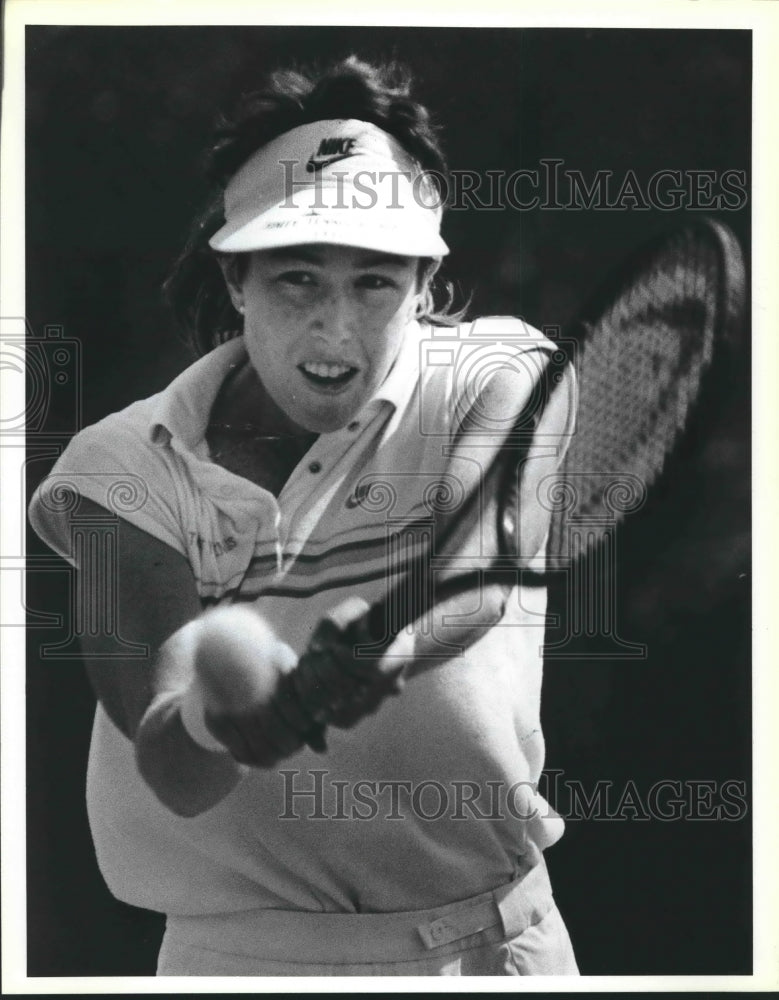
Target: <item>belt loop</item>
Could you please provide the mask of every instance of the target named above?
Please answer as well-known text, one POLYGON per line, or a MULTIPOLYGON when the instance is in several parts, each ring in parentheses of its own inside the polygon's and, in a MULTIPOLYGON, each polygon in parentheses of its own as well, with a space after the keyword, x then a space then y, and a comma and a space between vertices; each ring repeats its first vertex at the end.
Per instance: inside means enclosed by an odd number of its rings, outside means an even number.
POLYGON ((553 905, 552 891, 544 861, 542 857, 539 862, 524 876, 494 891, 494 899, 501 918, 506 939, 513 939, 522 933, 530 926, 540 921, 553 905))
POLYGON ((417 930, 426 948, 431 950, 483 931, 499 924, 499 916, 495 912, 494 902, 488 894, 485 900, 469 905, 456 905, 450 908, 448 912, 429 922, 417 925, 417 930))

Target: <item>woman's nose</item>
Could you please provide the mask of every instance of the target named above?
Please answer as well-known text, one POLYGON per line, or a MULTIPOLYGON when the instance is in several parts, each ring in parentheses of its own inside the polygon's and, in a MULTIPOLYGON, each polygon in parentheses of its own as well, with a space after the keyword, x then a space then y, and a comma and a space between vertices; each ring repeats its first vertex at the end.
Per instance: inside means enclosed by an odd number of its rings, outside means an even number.
POLYGON ((318 304, 312 325, 315 331, 329 340, 340 342, 351 338, 355 329, 356 311, 355 307, 347 293, 339 291, 333 291, 323 295, 321 300, 318 304))

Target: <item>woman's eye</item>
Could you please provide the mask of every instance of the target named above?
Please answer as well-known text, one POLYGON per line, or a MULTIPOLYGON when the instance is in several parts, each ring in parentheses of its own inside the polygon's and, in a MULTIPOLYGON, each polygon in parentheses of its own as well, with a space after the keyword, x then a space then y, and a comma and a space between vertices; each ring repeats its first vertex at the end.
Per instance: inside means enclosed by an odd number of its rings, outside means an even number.
POLYGON ((357 283, 359 287, 371 290, 379 290, 393 288, 397 288, 397 283, 391 279, 380 275, 372 274, 368 274, 360 277, 357 283))
POLYGON ((278 276, 277 281, 283 284, 295 286, 305 286, 314 284, 314 279, 312 273, 305 271, 287 271, 278 276))

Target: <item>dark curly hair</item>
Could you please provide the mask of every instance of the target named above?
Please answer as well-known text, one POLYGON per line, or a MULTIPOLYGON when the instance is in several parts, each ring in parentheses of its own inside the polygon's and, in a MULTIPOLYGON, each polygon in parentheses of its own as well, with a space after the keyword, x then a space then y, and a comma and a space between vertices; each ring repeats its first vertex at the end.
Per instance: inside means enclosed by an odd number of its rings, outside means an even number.
MULTIPOLYGON (((426 108, 411 98, 411 77, 407 70, 395 63, 376 66, 351 56, 324 69, 288 69, 271 72, 260 90, 242 95, 232 115, 223 117, 217 122, 215 141, 207 156, 206 172, 214 190, 205 210, 197 218, 163 288, 186 342, 200 355, 241 333, 241 319, 230 302, 215 252, 208 246, 208 239, 224 224, 223 191, 235 171, 259 148, 285 132, 312 121, 340 118, 353 118, 373 123, 397 139, 443 193, 439 178, 446 184, 447 168, 436 128, 426 108)), ((450 312, 454 295, 450 284, 434 277, 439 262, 424 258, 420 263, 420 282, 425 288, 420 319, 451 325, 461 320, 464 311, 450 312), (443 293, 443 303, 436 309, 436 294, 443 293)))

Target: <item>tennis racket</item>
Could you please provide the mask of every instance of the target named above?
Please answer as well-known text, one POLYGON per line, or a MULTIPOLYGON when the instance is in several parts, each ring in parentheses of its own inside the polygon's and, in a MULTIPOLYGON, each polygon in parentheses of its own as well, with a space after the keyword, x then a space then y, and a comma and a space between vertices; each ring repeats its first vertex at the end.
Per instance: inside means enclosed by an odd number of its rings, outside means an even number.
MULTIPOLYGON (((352 620, 325 619, 296 669, 282 679, 272 708, 291 720, 310 719, 305 742, 315 750, 325 750, 324 732, 328 723, 347 727, 374 709, 388 693, 398 691, 404 680, 436 665, 429 661, 411 665, 404 675, 390 662, 377 667, 380 655, 407 625, 450 597, 479 588, 482 608, 458 640, 465 648, 501 619, 519 570, 537 577, 565 569, 598 547, 604 533, 640 505, 679 442, 714 356, 724 344, 734 341, 744 324, 745 266, 735 234, 719 221, 703 219, 654 241, 635 255, 593 297, 550 358, 544 382, 549 401, 562 381, 557 377, 569 362, 575 365, 579 390, 578 421, 560 469, 539 484, 540 500, 551 514, 545 571, 530 570, 519 548, 521 466, 530 435, 523 431, 524 415, 514 427, 514 434, 484 474, 484 494, 489 496, 495 552, 489 567, 449 577, 433 589, 423 583, 430 564, 420 559, 383 601, 352 620), (354 655, 343 658, 325 654, 338 634, 342 648, 352 647, 354 655), (564 345, 577 344, 574 358, 564 345)), ((438 512, 433 530, 435 551, 455 553, 484 511, 471 502, 452 512, 438 512)))
POLYGON ((634 257, 593 297, 569 333, 582 345, 578 374, 580 398, 576 431, 558 475, 547 484, 554 507, 547 562, 550 569, 565 566, 597 544, 601 536, 595 530, 582 540, 584 546, 573 553, 570 546, 571 527, 577 522, 594 521, 607 509, 617 522, 638 505, 663 470, 683 432, 717 350, 735 343, 744 323, 746 281, 743 256, 737 239, 725 224, 705 218, 651 244, 634 257))

